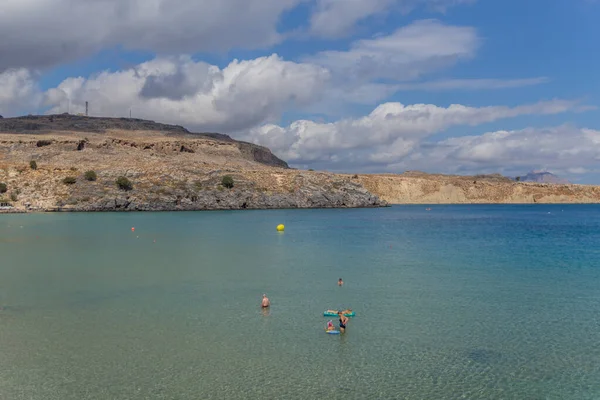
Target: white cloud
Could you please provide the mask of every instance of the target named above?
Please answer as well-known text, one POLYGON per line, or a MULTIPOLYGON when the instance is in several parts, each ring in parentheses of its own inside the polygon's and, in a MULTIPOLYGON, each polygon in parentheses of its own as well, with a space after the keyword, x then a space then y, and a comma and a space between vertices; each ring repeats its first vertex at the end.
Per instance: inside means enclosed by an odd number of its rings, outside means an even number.
POLYGON ((424 168, 434 168, 440 171, 463 173, 490 172, 503 172, 509 175, 514 175, 533 170, 546 170, 568 174, 583 174, 599 168, 600 164, 600 131, 563 125, 558 127, 544 128, 529 128, 521 130, 492 132, 477 136, 456 137, 423 146, 401 162, 388 168, 401 168, 409 166, 413 169, 424 168))
MULTIPOLYGON (((331 73, 318 65, 287 62, 276 55, 245 61, 235 60, 223 69, 185 57, 156 59, 122 71, 101 73, 89 78, 69 78, 55 88, 41 94, 31 73, 24 69, 10 70, 0 74, 0 114, 6 115, 42 100, 51 113, 65 112, 69 106, 72 113, 83 112, 85 101, 89 101, 91 115, 126 116, 132 107, 134 117, 181 124, 198 131, 220 131, 267 146, 293 165, 307 165, 334 170, 387 171, 398 172, 409 169, 420 169, 439 172, 473 173, 492 172, 522 173, 526 170, 545 169, 566 174, 583 174, 595 170, 600 163, 600 131, 565 127, 492 132, 479 136, 457 137, 433 143, 426 142, 427 138, 455 126, 473 126, 523 115, 545 115, 590 109, 573 101, 555 100, 512 107, 499 106, 471 107, 457 104, 444 107, 428 104, 405 105, 395 102, 380 104, 368 115, 357 118, 346 118, 330 123, 299 119, 286 127, 275 125, 285 110, 315 107, 331 89, 331 73)), ((375 83, 355 88, 354 96, 376 102, 381 89, 375 83)), ((339 99, 343 101, 343 89, 337 88, 339 99)))
MULTIPOLYGON (((89 78, 69 78, 46 94, 46 104, 51 112, 82 111, 84 102, 89 100, 94 114, 126 116, 131 108, 135 116, 186 124, 196 129, 233 131, 247 129, 267 121, 275 122, 288 107, 301 107, 303 111, 335 116, 346 115, 350 104, 374 105, 384 101, 399 90, 443 90, 453 88, 511 87, 542 83, 544 78, 501 80, 490 79, 437 81, 433 82, 375 83, 372 79, 389 78, 406 81, 415 79, 427 73, 451 64, 459 59, 473 56, 479 42, 474 28, 449 26, 433 20, 424 20, 407 25, 388 36, 356 41, 348 51, 327 51, 306 58, 304 63, 284 61, 277 56, 265 57, 244 61, 235 60, 223 70, 203 62, 194 62, 185 57, 173 58, 161 57, 132 68, 111 73, 103 72, 89 78)), ((12 90, 0 86, 0 91, 12 94, 12 90)), ((30 110, 37 109, 32 101, 30 110)), ((96 0, 102 2, 114 0, 96 0)))
POLYGON ((422 5, 431 11, 444 12, 450 7, 462 4, 474 3, 477 0, 317 0, 317 5, 314 12, 311 16, 309 30, 313 35, 331 38, 337 38, 349 34, 353 29, 357 23, 369 18, 383 16, 390 12, 396 11, 405 14, 422 5))
POLYGON ((207 51, 223 51, 234 48, 260 48, 282 41, 282 34, 276 30, 281 14, 297 6, 302 0, 83 0, 3 0, 0 15, 0 71, 13 67, 23 67, 34 68, 50 66, 88 55, 101 49, 121 45, 125 48, 173 54, 207 51))
POLYGON ((400 159, 410 152, 420 141, 429 136, 443 131, 453 126, 468 125, 473 126, 498 120, 523 115, 542 115, 555 114, 578 109, 577 102, 553 100, 510 108, 505 106, 471 107, 460 105, 451 105, 446 108, 428 104, 404 105, 400 103, 387 103, 380 105, 365 117, 354 119, 346 119, 331 123, 318 123, 307 120, 294 121, 286 128, 270 124, 250 130, 245 138, 268 147, 288 161, 300 164, 308 162, 331 160, 331 155, 347 154, 352 153, 355 157, 357 152, 364 153, 363 160, 393 162, 394 157, 400 159))
MULTIPOLYGON (((220 52, 238 48, 247 49, 266 48, 283 40, 291 33, 278 29, 282 16, 307 0, 83 0, 3 0, 0 15, 0 70, 23 67, 36 69, 55 65, 89 55, 103 49, 122 46, 126 49, 147 51, 165 55, 204 52, 220 52)), ((310 22, 313 32, 329 36, 349 31, 354 24, 369 16, 396 9, 408 11, 423 4, 434 10, 442 11, 445 7, 473 1, 466 0, 316 0, 316 8, 310 22)))
POLYGON ((0 73, 0 115, 6 116, 10 116, 28 109, 39 100, 39 90, 35 81, 34 77, 30 71, 22 69, 11 69, 0 73))
POLYGON ((403 81, 414 80, 426 73, 438 70, 452 65, 459 60, 473 57, 479 45, 480 41, 475 30, 470 27, 452 26, 433 20, 421 20, 400 28, 390 35, 370 39, 360 40, 353 43, 348 51, 325 51, 305 58, 305 61, 325 66, 337 75, 342 80, 367 80, 379 78, 385 78, 403 81))
POLYGON ((223 69, 201 62, 195 62, 186 57, 172 58, 159 58, 119 72, 104 72, 88 79, 71 77, 46 93, 45 103, 51 113, 66 112, 70 98, 72 112, 80 112, 84 110, 85 101, 89 101, 91 115, 128 116, 130 108, 135 117, 181 124, 203 131, 231 132, 252 127, 268 121, 276 121, 287 108, 302 107, 318 100, 329 78, 328 71, 318 66, 285 61, 276 55, 246 61, 235 60, 223 69))
MULTIPOLYGON (((530 171, 549 171, 577 182, 581 175, 600 172, 600 130, 595 130, 564 125, 550 128, 527 128, 522 130, 489 132, 481 135, 456 137, 435 142, 424 142, 417 138, 399 136, 388 145, 369 145, 351 149, 326 149, 320 152, 308 151, 304 157, 293 160, 292 165, 327 169, 333 171, 358 172, 390 172, 399 173, 409 170, 418 170, 435 173, 475 174, 490 173, 501 173, 507 176, 518 176, 530 171)), ((297 145, 297 138, 283 128, 275 126, 269 126, 262 129, 263 140, 267 140, 275 146, 288 147, 297 145)), ((314 129, 326 130, 331 125, 321 124, 314 129)))

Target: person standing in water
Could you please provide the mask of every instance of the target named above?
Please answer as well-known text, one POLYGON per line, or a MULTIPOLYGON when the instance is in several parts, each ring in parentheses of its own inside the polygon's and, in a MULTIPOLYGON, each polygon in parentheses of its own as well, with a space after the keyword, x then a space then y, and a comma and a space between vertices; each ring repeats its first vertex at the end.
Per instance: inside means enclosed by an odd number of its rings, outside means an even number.
POLYGON ((267 297, 266 294, 263 294, 263 297, 261 305, 264 308, 266 308, 270 306, 270 301, 267 297))
POLYGON ((343 285, 343 281, 342 278, 339 278, 338 282, 338 286, 342 286, 343 285))
POLYGON ((346 325, 348 321, 348 318, 340 311, 338 311, 339 321, 340 333, 344 333, 345 331, 346 325))

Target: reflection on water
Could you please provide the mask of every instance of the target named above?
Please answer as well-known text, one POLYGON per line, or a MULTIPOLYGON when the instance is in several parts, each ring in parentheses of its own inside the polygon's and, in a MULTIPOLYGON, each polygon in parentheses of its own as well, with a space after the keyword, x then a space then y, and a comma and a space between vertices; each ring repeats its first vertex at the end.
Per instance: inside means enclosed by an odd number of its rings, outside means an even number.
POLYGON ((261 307, 261 312, 264 317, 267 317, 271 315, 270 312, 270 308, 267 308, 261 307))

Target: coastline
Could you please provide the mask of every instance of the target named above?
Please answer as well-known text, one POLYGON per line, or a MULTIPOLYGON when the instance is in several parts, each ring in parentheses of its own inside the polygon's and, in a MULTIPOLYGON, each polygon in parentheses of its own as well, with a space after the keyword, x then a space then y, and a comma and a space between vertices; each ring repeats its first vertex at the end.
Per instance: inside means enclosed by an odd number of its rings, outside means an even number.
POLYGON ((120 193, 116 190, 110 195, 91 197, 84 184, 82 194, 70 193, 68 198, 53 196, 49 199, 36 199, 32 201, 24 197, 13 208, 0 210, 3 213, 64 212, 132 212, 189 211, 257 210, 284 209, 381 208, 390 205, 358 185, 350 183, 331 191, 321 188, 305 188, 292 192, 267 193, 245 189, 196 190, 181 188, 169 194, 158 194, 132 190, 131 194, 120 193))
POLYGON ((164 211, 183 211, 272 209, 368 208, 407 204, 600 204, 600 186, 516 182, 499 174, 467 176, 433 174, 411 171, 395 174, 359 174, 293 169, 266 148, 234 140, 225 135, 204 133, 193 134, 181 127, 158 124, 151 121, 54 115, 1 120, 0 126, 0 206, 14 206, 9 210, 0 210, 0 213, 45 212, 164 211))
POLYGON ((386 205, 372 206, 340 207, 328 207, 324 206, 318 207, 291 207, 269 208, 265 207, 247 208, 182 208, 160 209, 87 209, 85 210, 73 208, 64 208, 24 210, 24 209, 0 211, 0 214, 40 214, 71 213, 146 213, 181 212, 208 212, 231 211, 236 211, 240 212, 247 211, 287 210, 306 210, 359 209, 368 209, 389 208, 395 205, 387 204, 386 205))
POLYGON ((338 206, 331 206, 265 207, 228 208, 224 207, 220 208, 195 208, 191 207, 187 208, 183 207, 159 208, 153 207, 128 209, 130 208, 85 208, 85 209, 73 207, 53 207, 45 209, 26 209, 18 208, 7 210, 0 210, 0 214, 18 214, 73 213, 150 213, 175 212, 207 212, 230 211, 255 211, 278 210, 320 210, 343 209, 367 209, 386 208, 406 206, 427 206, 431 207, 440 206, 492 206, 496 205, 519 206, 524 206, 528 205, 532 206, 563 205, 567 206, 574 205, 578 205, 599 206, 600 202, 551 202, 543 203, 539 202, 521 203, 502 203, 479 202, 475 203, 383 203, 379 205, 369 205, 348 207, 338 206))

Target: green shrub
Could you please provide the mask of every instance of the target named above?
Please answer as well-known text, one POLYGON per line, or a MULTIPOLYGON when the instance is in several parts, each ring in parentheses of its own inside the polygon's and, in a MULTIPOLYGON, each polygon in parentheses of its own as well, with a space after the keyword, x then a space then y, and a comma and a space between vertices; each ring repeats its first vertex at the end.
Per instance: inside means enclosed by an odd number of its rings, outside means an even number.
POLYGON ((10 199, 14 202, 16 202, 18 200, 18 196, 17 193, 13 192, 12 194, 11 192, 10 199))
POLYGON ((231 176, 227 175, 222 178, 222 182, 221 182, 223 187, 228 188, 228 189, 233 188, 234 184, 233 178, 231 176))
POLYGON ((2 193, 6 193, 7 191, 7 185, 4 183, 0 183, 0 194, 2 193))
POLYGON ((116 181, 116 185, 122 190, 128 191, 133 189, 133 186, 129 179, 123 176, 120 176, 116 181))
POLYGON ((63 183, 69 185, 76 183, 76 178, 71 176, 68 176, 63 179, 63 183))
POLYGON ((95 171, 91 170, 84 172, 85 179, 88 181, 96 181, 97 177, 95 171))
POLYGON ((522 177, 518 176, 515 178, 518 183, 521 179, 521 178, 522 177))
POLYGON ((314 169, 310 168, 309 167, 308 171, 314 171, 314 169))
POLYGON ((29 164, 31 169, 36 170, 37 168, 37 164, 35 160, 31 160, 29 164))

